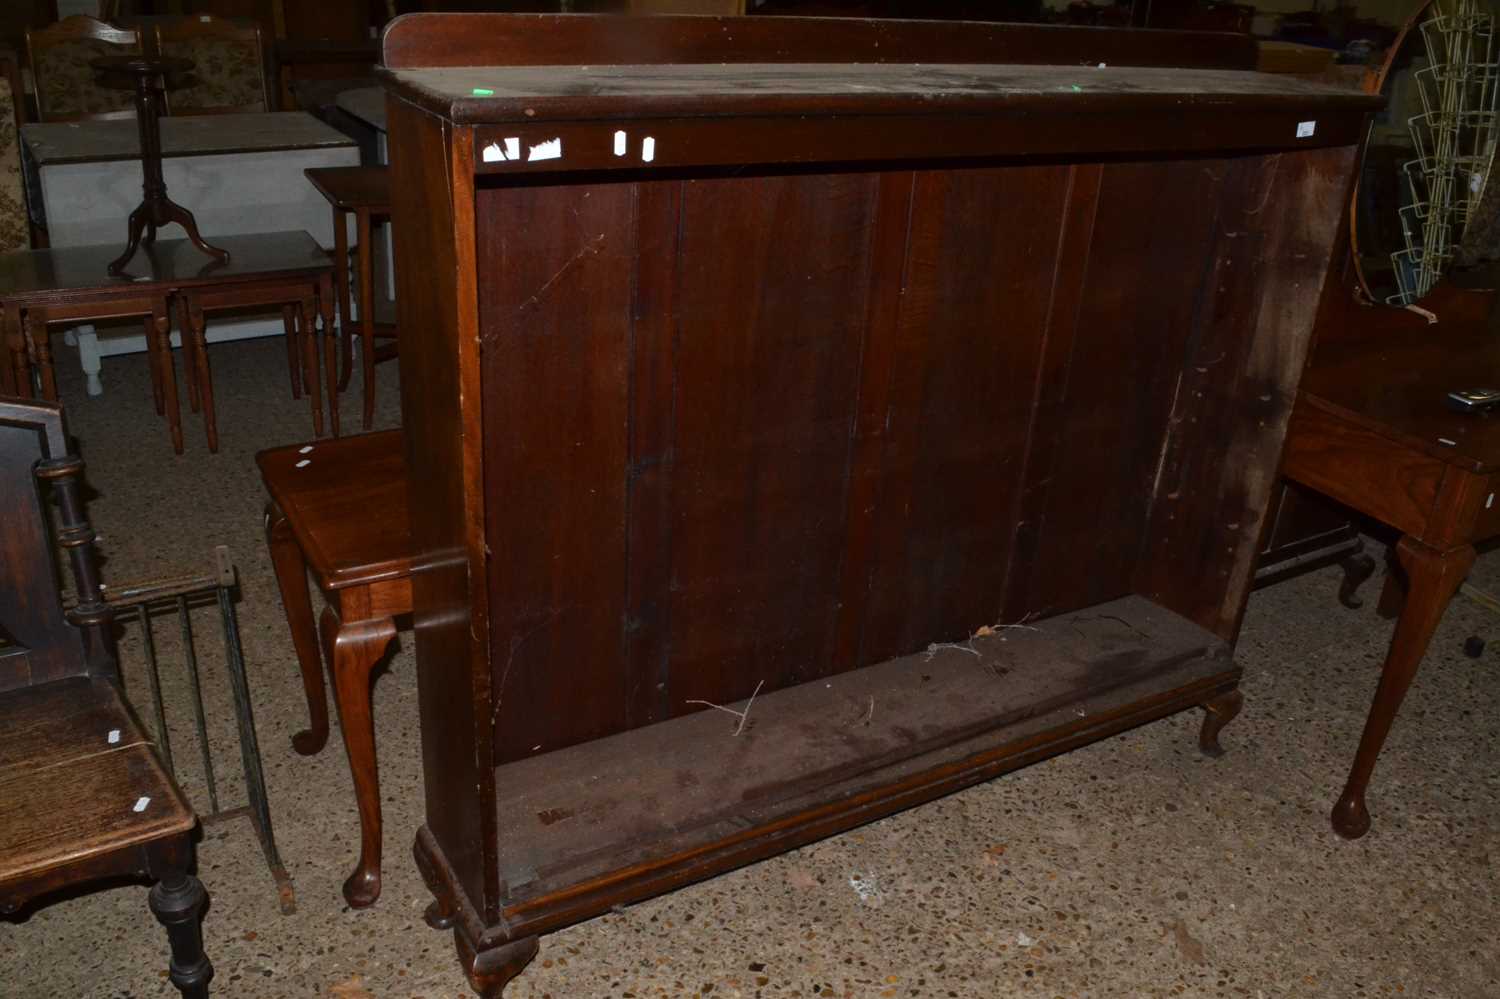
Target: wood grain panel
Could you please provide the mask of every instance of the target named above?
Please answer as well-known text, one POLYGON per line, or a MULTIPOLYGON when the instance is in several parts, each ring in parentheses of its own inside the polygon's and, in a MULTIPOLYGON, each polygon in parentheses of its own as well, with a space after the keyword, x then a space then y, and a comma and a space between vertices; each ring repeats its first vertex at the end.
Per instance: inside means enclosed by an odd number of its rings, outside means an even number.
POLYGON ((497 761, 511 760, 619 731, 628 718, 626 679, 621 668, 621 623, 625 615, 625 495, 627 476, 628 379, 634 260, 634 192, 630 184, 483 188, 476 197, 480 332, 483 375, 486 521, 492 615, 490 647, 497 761))
POLYGON ((1304 400, 1297 402, 1287 434, 1283 468, 1285 475, 1402 532, 1420 537, 1436 504, 1446 464, 1415 450, 1397 450, 1391 441, 1304 400))
POLYGON ((1020 623, 1028 614, 1029 588, 1035 569, 1042 525, 1055 466, 1068 459, 1059 453, 1063 411, 1086 278, 1103 172, 1101 164, 1080 164, 1071 168, 1068 196, 1052 282, 1050 307, 1041 359, 1038 369, 1019 493, 1013 514, 1014 534, 1000 616, 1001 623, 1020 623))
POLYGON ((1173 412, 1155 479, 1152 516, 1143 545, 1137 589, 1231 642, 1239 625, 1278 467, 1284 433, 1306 357, 1323 282, 1309 276, 1325 274, 1355 155, 1349 148, 1230 160, 1219 200, 1211 277, 1198 296, 1196 326, 1173 394, 1173 412))
POLYGON ((885 486, 883 464, 890 424, 891 401, 899 359, 901 305, 905 297, 907 253, 917 174, 905 171, 881 176, 872 235, 872 287, 866 306, 867 331, 860 363, 859 399, 853 430, 846 508, 846 542, 840 573, 838 602, 831 609, 835 619, 825 657, 830 672, 841 672, 861 665, 860 656, 869 605, 868 598, 881 519, 880 510, 885 486))
POLYGON ((1060 420, 1054 466, 1022 614, 1055 614, 1129 593, 1178 371, 1192 327, 1197 294, 1210 272, 1214 204, 1225 167, 1224 160, 1110 164, 1104 168, 1065 401, 1053 418, 1060 420))
POLYGON ((676 409, 677 278, 683 183, 668 181, 636 185, 636 247, 630 352, 630 410, 628 443, 626 615, 623 628, 628 723, 631 727, 670 717, 669 698, 673 513, 671 505, 676 409))
POLYGON ((748 696, 762 680, 767 691, 822 673, 844 542, 846 487, 870 274, 870 245, 878 179, 874 173, 693 180, 684 187, 680 282, 673 525, 671 711, 681 714, 690 698, 724 702, 748 696))
POLYGON ((1013 533, 1009 518, 1019 486, 1037 374, 1048 316, 1069 168, 1046 166, 919 173, 913 202, 904 291, 896 346, 895 383, 891 393, 877 546, 862 664, 914 651, 932 640, 962 638, 997 619, 1013 533))

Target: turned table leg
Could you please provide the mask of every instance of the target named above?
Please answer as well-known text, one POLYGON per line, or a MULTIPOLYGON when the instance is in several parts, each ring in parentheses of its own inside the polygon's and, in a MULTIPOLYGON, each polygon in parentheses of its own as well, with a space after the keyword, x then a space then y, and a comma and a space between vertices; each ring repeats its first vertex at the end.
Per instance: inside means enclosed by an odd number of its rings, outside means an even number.
MULTIPOLYGON (((153 307, 151 322, 155 334, 164 405, 174 452, 179 455, 183 453, 183 435, 170 338, 170 322, 166 300, 161 298, 153 307)), ((205 388, 205 406, 211 409, 211 390, 205 388)), ((212 449, 216 450, 216 441, 210 436, 212 449)))
POLYGON ((28 310, 25 322, 26 337, 39 373, 42 399, 49 401, 58 401, 58 392, 48 336, 47 321, 43 310, 28 310))
POLYGON ((213 976, 213 967, 203 951, 201 920, 207 900, 206 892, 198 879, 187 872, 186 864, 180 857, 191 847, 175 846, 166 851, 172 860, 154 862, 152 874, 159 879, 149 892, 149 908, 168 933, 171 951, 169 978, 186 999, 207 999, 209 982, 213 976))
POLYGON ((334 275, 338 313, 338 335, 341 345, 341 365, 337 389, 342 392, 348 388, 352 374, 352 345, 353 337, 351 309, 350 266, 348 239, 348 214, 335 206, 332 210, 335 242, 334 257, 335 264, 334 275))
POLYGON ((373 267, 371 216, 367 208, 356 212, 357 226, 357 243, 360 307, 361 362, 362 370, 362 425, 365 430, 372 428, 375 397, 375 361, 373 267))
POLYGON ((317 309, 316 294, 309 290, 297 304, 298 340, 303 352, 301 379, 310 401, 315 436, 321 437, 323 433, 322 395, 319 377, 318 345, 315 328, 317 309))
POLYGON ((1332 810, 1331 822, 1337 834, 1353 840, 1369 830, 1370 820, 1364 799, 1379 754, 1444 611, 1475 560, 1475 550, 1470 544, 1442 552, 1410 537, 1402 537, 1395 551, 1408 579, 1407 594, 1345 790, 1332 810))
POLYGON ((292 396, 293 400, 300 400, 302 392, 302 354, 296 320, 295 306, 285 303, 282 307, 282 317, 285 337, 292 396))
POLYGON ((333 281, 330 274, 318 281, 317 303, 319 314, 319 323, 324 350, 325 377, 328 400, 331 435, 336 438, 340 436, 339 389, 337 374, 335 314, 333 281))
POLYGON ((351 908, 363 908, 372 905, 380 896, 382 834, 379 789, 372 714, 371 672, 397 633, 392 617, 365 618, 361 615, 368 612, 368 593, 360 587, 342 591, 338 596, 343 616, 330 605, 324 609, 320 624, 323 642, 329 659, 344 740, 352 774, 361 825, 361 851, 359 861, 343 886, 343 893, 351 908))
POLYGON ((308 707, 310 724, 307 729, 296 733, 292 739, 294 748, 300 755, 315 755, 326 745, 329 730, 327 701, 322 672, 322 662, 307 580, 304 555, 282 511, 273 501, 266 505, 264 525, 267 543, 298 661, 308 707))

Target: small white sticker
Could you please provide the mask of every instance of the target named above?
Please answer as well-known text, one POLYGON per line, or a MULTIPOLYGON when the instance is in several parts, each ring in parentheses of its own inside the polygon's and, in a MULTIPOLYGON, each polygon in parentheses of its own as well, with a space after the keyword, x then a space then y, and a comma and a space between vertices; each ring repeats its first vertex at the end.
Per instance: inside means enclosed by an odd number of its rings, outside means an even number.
POLYGON ((1456 446, 1456 441, 1446 438, 1442 438, 1438 438, 1438 442, 1444 445, 1449 446, 1456 446))
POLYGON ((558 159, 562 159, 562 146, 560 137, 530 147, 527 158, 527 162, 558 159))
POLYGON ((644 162, 652 162, 655 157, 655 141, 654 137, 648 136, 643 140, 642 147, 642 158, 644 162))
POLYGON ((482 149, 482 162, 494 162, 503 161, 505 158, 503 151, 498 143, 492 143, 482 149))
POLYGON ((314 448, 312 445, 307 445, 300 448, 298 453, 303 454, 307 454, 312 452, 314 448))
POLYGON ((1297 123, 1296 136, 1299 138, 1305 138, 1312 137, 1315 133, 1316 125, 1316 121, 1306 121, 1297 123))
POLYGON ((134 803, 133 810, 136 813, 141 813, 145 811, 151 800, 149 796, 142 796, 134 803))
POLYGON ((294 467, 298 468, 302 468, 307 466, 310 464, 310 460, 305 458, 300 460, 296 463, 294 467))
POLYGON ((1495 495, 1494 493, 1490 493, 1487 498, 1485 506, 1487 510, 1492 507, 1494 501, 1495 495))
POLYGON ((613 151, 615 156, 625 156, 628 151, 628 136, 626 132, 622 130, 618 130, 614 132, 613 141, 613 151))
POLYGON ((119 744, 121 737, 121 731, 117 729, 109 731, 107 739, 108 744, 119 744))

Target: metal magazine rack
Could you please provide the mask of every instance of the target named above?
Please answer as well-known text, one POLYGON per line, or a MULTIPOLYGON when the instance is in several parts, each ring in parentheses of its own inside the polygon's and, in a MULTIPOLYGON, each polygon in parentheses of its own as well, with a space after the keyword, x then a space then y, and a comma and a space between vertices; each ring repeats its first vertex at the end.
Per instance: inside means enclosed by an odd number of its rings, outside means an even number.
POLYGON ((1494 14, 1480 0, 1436 0, 1421 28, 1429 65, 1414 72, 1423 110, 1409 119, 1408 126, 1417 157, 1404 165, 1406 204, 1398 210, 1405 247, 1391 254, 1399 290, 1387 300, 1392 304, 1410 305, 1425 295, 1444 273, 1486 185, 1495 148, 1497 99, 1500 95, 1500 55, 1497 51, 1494 14))
POLYGON ((212 573, 107 588, 104 599, 113 607, 116 626, 122 629, 139 628, 154 736, 163 763, 177 780, 179 771, 174 760, 152 620, 175 614, 208 805, 194 804, 204 826, 241 817, 250 818, 278 892, 280 908, 285 915, 296 911, 294 886, 276 847, 264 780, 234 602, 237 578, 227 547, 215 547, 212 573), (195 646, 190 610, 208 605, 217 608, 236 725, 247 803, 234 807, 223 807, 209 738, 198 652, 195 646))

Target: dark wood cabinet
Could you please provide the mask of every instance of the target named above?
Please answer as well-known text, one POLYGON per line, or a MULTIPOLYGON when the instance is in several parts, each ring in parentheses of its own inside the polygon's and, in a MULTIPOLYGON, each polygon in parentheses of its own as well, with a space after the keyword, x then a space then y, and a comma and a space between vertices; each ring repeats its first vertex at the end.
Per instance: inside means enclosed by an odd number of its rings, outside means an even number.
POLYGON ((475 988, 496 996, 549 930, 890 813, 1174 711, 1206 705, 1205 750, 1239 706, 1233 651, 1290 410, 1366 116, 1377 98, 1253 73, 1254 43, 1230 36, 907 22, 580 18, 420 15, 397 20, 385 34, 400 326, 415 332, 402 356, 426 803, 416 854, 475 988))

